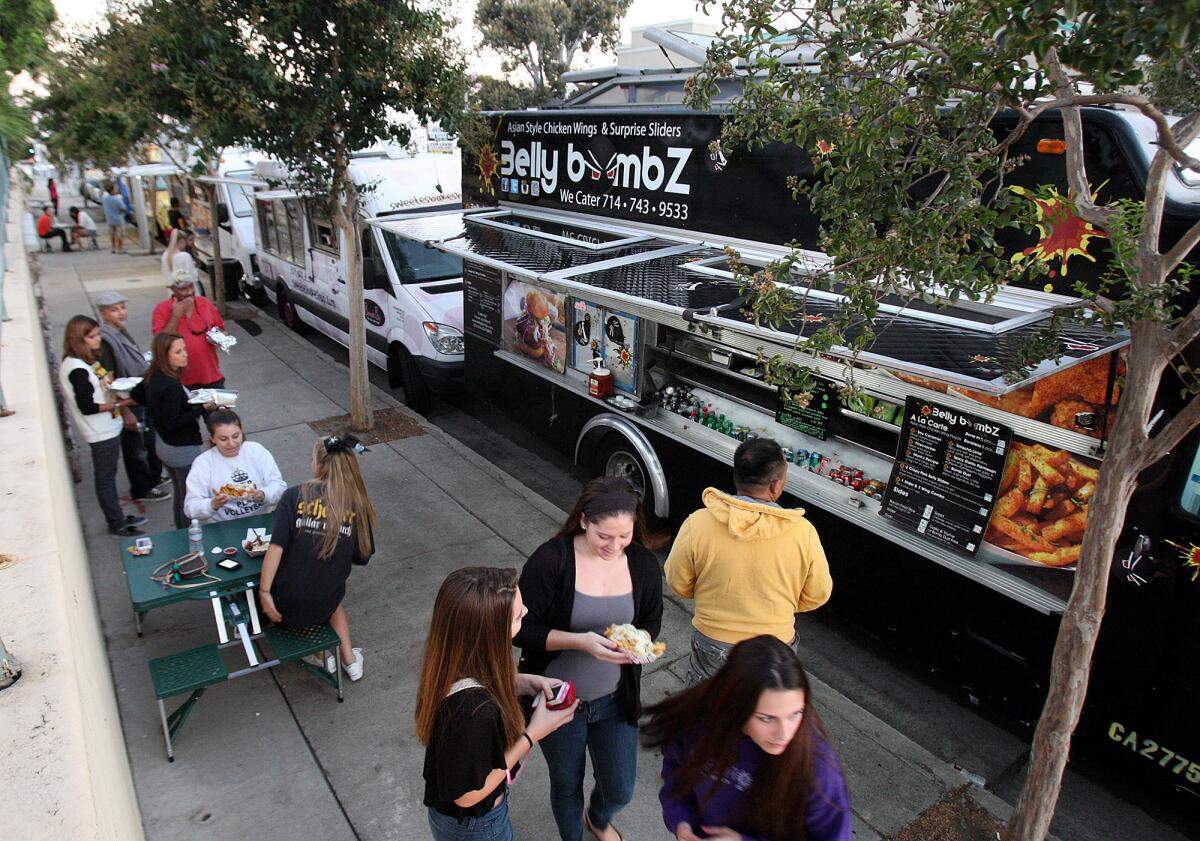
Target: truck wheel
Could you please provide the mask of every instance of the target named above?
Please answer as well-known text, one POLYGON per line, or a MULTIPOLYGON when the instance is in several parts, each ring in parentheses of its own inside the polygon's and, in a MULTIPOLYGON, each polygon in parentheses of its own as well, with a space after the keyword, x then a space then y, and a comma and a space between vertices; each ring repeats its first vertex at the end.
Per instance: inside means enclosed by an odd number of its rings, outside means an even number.
POLYGON ((655 515, 655 499, 649 472, 634 448, 625 438, 619 435, 610 435, 602 444, 595 463, 597 476, 618 476, 626 479, 641 496, 643 511, 648 525, 652 527, 659 521, 655 515))
POLYGON ((394 343, 389 347, 388 364, 389 382, 392 388, 400 387, 403 391, 404 402, 412 410, 420 414, 425 414, 432 408, 433 400, 431 391, 410 352, 399 343, 394 343))
POLYGON ((294 304, 289 297, 281 284, 277 292, 277 306, 279 318, 288 327, 297 333, 303 335, 308 332, 308 328, 300 318, 294 304))

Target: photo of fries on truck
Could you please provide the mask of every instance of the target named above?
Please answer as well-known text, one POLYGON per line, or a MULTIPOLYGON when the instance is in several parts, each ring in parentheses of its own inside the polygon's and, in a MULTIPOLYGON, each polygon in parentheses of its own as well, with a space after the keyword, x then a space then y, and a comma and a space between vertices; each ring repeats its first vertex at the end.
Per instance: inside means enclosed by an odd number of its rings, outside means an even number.
POLYGON ((1096 463, 1062 450, 1054 450, 1043 445, 1016 441, 1013 446, 1005 466, 998 499, 984 540, 1003 558, 1061 568, 1072 567, 1079 558, 1084 533, 1088 520, 1088 508, 1100 470, 1096 463))

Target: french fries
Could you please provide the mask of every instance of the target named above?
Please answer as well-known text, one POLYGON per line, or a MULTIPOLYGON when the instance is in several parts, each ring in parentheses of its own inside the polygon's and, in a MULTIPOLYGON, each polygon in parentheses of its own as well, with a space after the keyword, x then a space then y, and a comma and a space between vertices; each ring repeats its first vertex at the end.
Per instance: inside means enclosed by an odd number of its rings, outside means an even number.
POLYGON ((1078 561, 1083 535, 1088 519, 1088 505, 1095 491, 1098 469, 1082 463, 1070 453, 1041 445, 1014 442, 1005 468, 1000 491, 985 538, 995 546, 1021 555, 1033 562, 1053 567, 1067 566, 1078 561))

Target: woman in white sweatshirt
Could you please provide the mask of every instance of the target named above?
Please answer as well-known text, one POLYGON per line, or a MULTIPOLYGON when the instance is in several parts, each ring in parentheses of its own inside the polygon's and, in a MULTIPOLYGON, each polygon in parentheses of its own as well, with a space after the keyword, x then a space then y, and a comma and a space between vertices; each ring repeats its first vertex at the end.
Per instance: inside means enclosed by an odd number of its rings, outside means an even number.
POLYGON ((275 506, 287 486, 272 455, 266 448, 255 442, 246 441, 239 416, 231 410, 221 409, 210 413, 205 420, 213 446, 193 461, 187 480, 184 510, 187 518, 219 522, 265 512, 275 506))

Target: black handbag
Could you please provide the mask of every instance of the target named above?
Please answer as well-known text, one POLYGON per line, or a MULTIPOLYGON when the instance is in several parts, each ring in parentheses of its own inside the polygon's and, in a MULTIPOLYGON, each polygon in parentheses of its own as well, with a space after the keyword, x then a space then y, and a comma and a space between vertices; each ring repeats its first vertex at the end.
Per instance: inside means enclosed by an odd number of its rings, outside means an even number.
POLYGON ((221 579, 208 574, 208 562, 201 553, 192 552, 162 564, 151 573, 151 579, 159 583, 165 588, 180 589, 204 586, 211 582, 216 582, 221 579))

